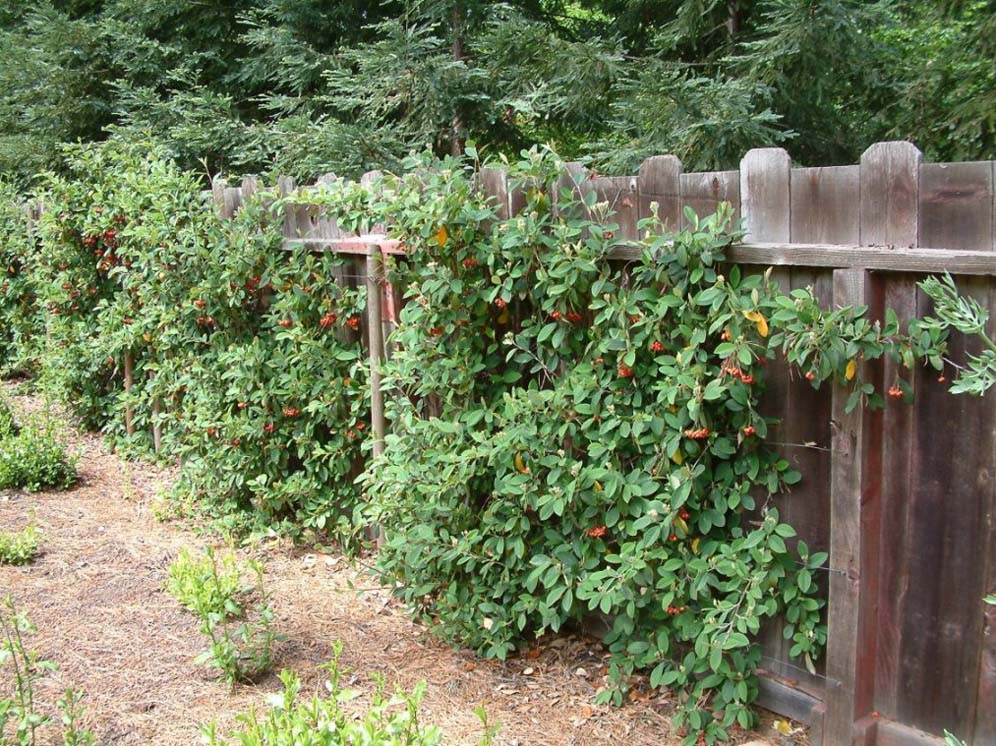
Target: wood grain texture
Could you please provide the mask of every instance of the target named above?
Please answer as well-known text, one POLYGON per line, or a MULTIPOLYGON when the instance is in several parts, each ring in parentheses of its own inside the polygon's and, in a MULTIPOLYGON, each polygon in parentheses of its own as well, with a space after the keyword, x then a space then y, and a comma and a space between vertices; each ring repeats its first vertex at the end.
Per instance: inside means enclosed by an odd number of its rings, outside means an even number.
POLYGON ((860 242, 865 245, 908 247, 918 245, 918 198, 921 152, 909 142, 886 142, 872 145, 862 155, 860 165, 860 191, 861 195, 860 218, 861 231, 860 242))
MULTIPOLYGON (((762 403, 763 414, 780 420, 779 427, 769 431, 768 441, 775 443, 780 455, 802 474, 802 481, 773 500, 782 520, 793 526, 812 552, 829 550, 830 530, 830 441, 831 401, 826 392, 813 389, 797 370, 791 370, 779 360, 762 369, 766 387, 762 403)), ((791 641, 783 638, 784 622, 774 619, 767 627, 762 638, 765 658, 763 666, 775 674, 788 680, 796 687, 813 695, 822 696, 824 688, 824 661, 817 661, 817 676, 808 674, 801 661, 790 658, 791 641)), ((781 291, 811 287, 822 304, 829 306, 833 300, 832 273, 826 270, 777 268, 771 276, 781 291)), ((816 573, 816 581, 826 599, 827 573, 816 573)))
MULTIPOLYGON (((996 394, 981 399, 950 395, 933 370, 920 368, 911 378, 916 395, 913 409, 915 420, 910 455, 909 485, 905 495, 896 495, 907 502, 909 549, 903 565, 895 568, 907 590, 895 624, 899 626, 898 695, 896 719, 937 736, 947 729, 970 741, 975 717, 982 617, 974 601, 984 595, 984 574, 979 571, 987 550, 986 517, 994 497, 992 446, 996 433, 996 394)), ((957 361, 978 350, 978 344, 967 345, 962 335, 953 335, 949 342, 950 356, 957 361)), ((961 292, 986 299, 988 280, 959 278, 961 292)), ((905 291, 916 299, 915 312, 919 317, 931 311, 928 299, 914 289, 905 291)))
POLYGON ((658 207, 657 214, 664 226, 665 230, 676 230, 680 228, 682 207, 681 198, 681 185, 682 165, 679 159, 671 154, 647 158, 640 166, 638 184, 638 218, 646 218, 651 216, 651 203, 657 203, 658 207))
POLYGON ((504 219, 508 218, 510 214, 509 207, 508 179, 506 170, 501 168, 485 167, 479 172, 480 187, 484 194, 493 201, 494 207, 499 218, 504 219))
MULTIPOLYGON (((882 553, 878 570, 880 589, 877 618, 878 638, 876 673, 876 707, 884 717, 895 718, 898 707, 902 628, 901 623, 909 591, 909 579, 902 571, 909 561, 911 524, 912 452, 916 432, 914 411, 912 407, 888 399, 882 414, 882 436, 875 446, 881 451, 882 467, 881 483, 882 523, 879 540, 889 550, 882 553)), ((894 310, 904 322, 916 314, 916 296, 915 277, 908 275, 893 275, 885 280, 884 305, 894 310)), ((885 375, 880 390, 892 386, 900 372, 895 362, 888 360, 884 364, 885 375)))
POLYGON ((882 719, 876 725, 876 746, 944 746, 944 739, 893 721, 882 719))
POLYGON ((741 210, 746 231, 744 242, 787 242, 791 240, 791 159, 783 148, 761 148, 748 151, 740 163, 740 186, 741 210))
POLYGON ((921 246, 941 246, 951 249, 994 250, 993 206, 993 161, 944 164, 923 163, 920 167, 919 202, 919 242, 921 246))
POLYGON ((791 171, 791 242, 797 243, 857 245, 860 241, 859 209, 860 205, 860 166, 841 166, 821 168, 796 168, 791 171))
POLYGON ((742 216, 740 208, 740 171, 718 171, 713 172, 681 173, 680 178, 681 200, 682 213, 680 227, 686 227, 683 212, 685 206, 690 207, 698 216, 703 217, 713 213, 721 202, 728 202, 734 207, 734 220, 740 220, 742 216))
MULTIPOLYGON (((837 384, 833 390, 831 496, 830 565, 834 570, 829 579, 826 715, 824 723, 824 743, 838 745, 866 743, 874 730, 865 730, 861 723, 872 710, 876 632, 873 616, 878 542, 878 512, 880 504, 876 479, 879 466, 875 449, 867 450, 868 443, 874 443, 879 426, 877 415, 859 407, 848 413, 844 409, 850 390, 837 384)), ((836 270, 833 275, 834 305, 874 305, 872 278, 867 273, 854 270, 836 270)), ((874 380, 874 372, 862 362, 862 377, 874 380)))
POLYGON ((589 179, 583 189, 595 191, 597 198, 596 208, 591 211, 591 217, 601 222, 601 210, 606 210, 610 216, 607 222, 616 222, 619 227, 617 238, 632 240, 638 239, 639 198, 638 177, 598 177, 589 179))

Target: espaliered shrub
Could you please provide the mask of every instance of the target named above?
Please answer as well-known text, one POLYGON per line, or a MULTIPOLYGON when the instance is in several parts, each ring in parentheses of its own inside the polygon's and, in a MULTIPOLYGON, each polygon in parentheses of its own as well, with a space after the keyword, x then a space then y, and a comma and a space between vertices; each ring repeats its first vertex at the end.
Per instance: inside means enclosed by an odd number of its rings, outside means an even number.
POLYGON ((46 207, 37 227, 38 246, 26 268, 38 301, 47 343, 37 351, 36 365, 43 388, 58 395, 90 427, 102 429, 115 446, 129 453, 152 456, 152 419, 162 428, 161 458, 182 458, 183 466, 176 490, 242 530, 349 530, 348 523, 357 491, 351 482, 362 466, 360 449, 367 412, 364 357, 356 328, 365 297, 333 284, 336 256, 284 252, 279 219, 270 214, 275 195, 263 189, 231 219, 220 217, 194 174, 182 171, 150 149, 110 145, 69 150, 67 175, 49 177, 41 196, 46 207), (133 362, 132 386, 126 390, 126 357, 133 362), (133 412, 133 433, 127 433, 126 411, 133 412))
POLYGON ((939 364, 945 330, 919 325, 905 333, 892 316, 886 325, 871 322, 860 307, 823 312, 807 290, 784 296, 766 274, 747 274, 725 262, 724 251, 738 236, 728 207, 702 221, 689 212, 687 230, 667 235, 655 219, 644 221, 639 260, 628 263, 609 260, 618 243, 608 206, 547 190, 560 170, 552 156, 534 151, 519 168, 525 207, 517 217, 502 221, 475 188, 473 174, 464 163, 432 164, 383 183, 377 192, 334 189, 318 199, 345 219, 360 214, 392 222, 409 253, 393 277, 407 295, 386 377, 392 427, 383 456, 372 461, 361 479, 368 502, 362 516, 386 529, 378 568, 409 606, 444 637, 500 659, 549 630, 599 611, 610 619, 611 685, 601 697, 621 703, 633 672, 650 671, 650 684, 681 693, 676 725, 688 731, 688 743, 726 739, 733 726, 751 727, 760 647, 751 641, 765 619, 782 614, 793 655, 811 666, 825 644, 824 604, 813 578, 828 556, 810 551, 771 505, 771 497, 801 479, 765 440, 774 421, 759 412, 767 364, 779 356, 814 387, 832 380, 854 388, 850 407, 882 401, 862 376, 863 361, 889 355, 910 365, 925 358, 939 364))
POLYGON ((26 372, 25 367, 31 360, 31 345, 36 335, 37 316, 34 310, 35 298, 25 265, 31 245, 27 215, 22 198, 14 185, 0 179, 0 374, 7 375, 13 373, 26 372))

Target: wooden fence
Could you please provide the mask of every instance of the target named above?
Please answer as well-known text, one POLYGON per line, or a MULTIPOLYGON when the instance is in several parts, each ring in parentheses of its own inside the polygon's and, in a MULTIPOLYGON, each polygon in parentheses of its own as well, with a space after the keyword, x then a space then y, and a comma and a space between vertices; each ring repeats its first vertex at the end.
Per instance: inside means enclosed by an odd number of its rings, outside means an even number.
MULTIPOLYGON (((778 624, 763 635, 762 705, 808 723, 813 744, 940 745, 945 728, 974 745, 996 744, 996 607, 982 605, 982 595, 996 591, 996 392, 981 399, 950 395, 932 370, 914 374, 915 405, 890 404, 881 412, 844 412, 845 390, 818 392, 773 365, 765 407, 784 424, 774 437, 783 453, 803 474, 803 481, 777 501, 782 515, 811 547, 831 553, 823 585, 828 595, 829 644, 815 676, 791 661, 778 624)), ((931 164, 910 143, 892 142, 870 146, 858 165, 794 169, 785 150, 770 148, 748 151, 737 171, 685 173, 674 156, 653 156, 631 177, 599 177, 572 166, 564 177, 579 192, 594 191, 615 210, 622 237, 637 237, 637 220, 650 215, 652 202, 669 225, 682 228, 686 204, 702 216, 728 200, 745 222, 746 240, 731 251, 731 260, 762 269, 772 266, 783 289, 812 286, 823 304, 869 306, 879 318, 889 306, 906 319, 930 310, 916 283, 926 273, 951 272, 960 288, 991 309, 996 306, 996 162, 931 164)), ((287 211, 286 238, 312 248, 369 254, 365 264, 376 274, 379 252, 398 248, 379 236, 347 237, 329 220, 307 208, 287 211)), ((514 215, 522 203, 502 170, 484 169, 480 183, 504 215, 514 215)), ((374 354, 393 317, 394 299, 371 304, 374 354)), ((881 390, 889 386, 896 372, 892 363, 877 363, 863 373, 881 390)), ((224 211, 236 210, 242 190, 217 184, 215 198, 224 211)), ((962 360, 974 347, 955 334, 950 357, 962 360)), ((369 282, 370 291, 383 295, 383 284, 369 282)), ((633 256, 620 248, 619 259, 633 256)))

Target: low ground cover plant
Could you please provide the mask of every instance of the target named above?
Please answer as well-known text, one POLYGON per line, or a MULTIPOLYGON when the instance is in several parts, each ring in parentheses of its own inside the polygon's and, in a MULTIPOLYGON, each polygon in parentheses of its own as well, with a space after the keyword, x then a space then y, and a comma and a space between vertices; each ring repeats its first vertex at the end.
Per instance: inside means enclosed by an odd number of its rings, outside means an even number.
MULTIPOLYGON (((270 705, 263 714, 252 710, 237 717, 240 729, 225 736, 220 735, 214 723, 201 729, 208 746, 277 746, 281 744, 306 743, 316 746, 351 746, 358 743, 367 746, 437 746, 443 742, 439 728, 421 725, 418 716, 419 706, 425 692, 425 682, 420 682, 411 693, 399 690, 389 693, 383 679, 377 679, 369 707, 359 717, 344 707, 360 693, 342 686, 343 672, 339 665, 342 643, 336 643, 332 661, 323 667, 328 675, 324 694, 316 694, 307 699, 301 697, 301 680, 294 672, 284 671, 279 674, 284 690, 270 698, 270 705)), ((486 714, 479 710, 485 732, 479 746, 490 746, 496 728, 488 723, 486 714)))
POLYGON ((31 524, 18 531, 0 531, 0 564, 21 565, 30 563, 38 553, 40 541, 42 537, 40 532, 31 524))
POLYGON ((19 428, 15 420, 14 414, 8 402, 4 398, 0 397, 0 441, 18 433, 19 428))
MULTIPOLYGON (((47 673, 56 669, 57 664, 43 659, 25 646, 25 637, 38 631, 29 619, 17 610, 12 597, 7 595, 0 605, 0 746, 35 746, 37 731, 50 722, 51 718, 40 710, 35 698, 35 683, 47 673)), ((64 746, 93 746, 94 735, 81 724, 84 714, 82 706, 82 693, 69 688, 57 704, 62 720, 62 734, 64 746)))
POLYGON ((240 682, 250 682, 272 669, 274 645, 284 637, 274 629, 271 599, 264 585, 264 567, 259 561, 251 560, 242 565, 230 553, 220 558, 210 546, 202 558, 196 559, 185 553, 171 566, 168 588, 180 602, 194 613, 200 621, 200 631, 209 640, 209 647, 194 661, 218 670, 223 680, 231 687, 240 682))
POLYGON ((64 489, 74 484, 77 478, 76 458, 70 455, 56 433, 52 423, 33 422, 22 427, 17 434, 0 440, 0 489, 20 488, 30 491, 37 491, 48 488, 64 489))
POLYGON ((185 608, 196 613, 216 613, 234 617, 242 616, 242 609, 238 599, 252 589, 243 582, 243 571, 233 553, 227 553, 218 558, 213 549, 208 549, 203 556, 194 556, 188 549, 182 548, 178 557, 170 566, 167 589, 185 608))

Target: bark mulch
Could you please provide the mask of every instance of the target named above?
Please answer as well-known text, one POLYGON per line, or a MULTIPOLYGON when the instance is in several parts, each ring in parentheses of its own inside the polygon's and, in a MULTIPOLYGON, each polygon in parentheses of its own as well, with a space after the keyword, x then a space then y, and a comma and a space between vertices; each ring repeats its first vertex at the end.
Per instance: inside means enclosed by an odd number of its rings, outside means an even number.
MULTIPOLYGON (((35 696, 47 711, 68 686, 85 689, 88 724, 101 744, 147 744, 185 746, 200 743, 199 724, 217 720, 223 733, 239 711, 265 707, 265 697, 281 688, 275 674, 232 691, 209 670, 192 662, 205 646, 195 619, 164 591, 168 567, 183 546, 195 549, 218 540, 193 526, 161 521, 162 493, 173 477, 171 470, 124 460, 106 450, 99 437, 67 427, 64 434, 71 449, 80 454, 80 484, 66 492, 0 493, 0 528, 17 529, 31 522, 44 533, 41 555, 27 567, 0 566, 0 597, 9 593, 39 628, 29 645, 60 666, 40 683, 35 696)), ((421 711, 422 722, 441 726, 446 744, 474 746, 482 733, 474 709, 481 704, 502 727, 495 746, 585 746, 598 744, 661 745, 679 743, 670 733, 668 697, 660 694, 641 698, 621 709, 592 705, 595 692, 602 683, 604 652, 596 640, 576 636, 554 637, 527 655, 504 662, 481 660, 436 641, 423 626, 415 624, 361 566, 345 558, 281 544, 244 549, 265 561, 267 587, 273 594, 277 629, 288 638, 277 647, 276 669, 291 668, 302 677, 306 694, 323 686, 324 678, 318 666, 329 659, 332 643, 343 641, 342 665, 352 671, 350 687, 372 692, 371 674, 382 674, 390 684, 410 688, 424 678, 429 686, 421 711)), ((36 398, 17 394, 11 404, 22 413, 40 407, 36 398)), ((42 742, 56 743, 55 731, 42 733, 42 742)))

